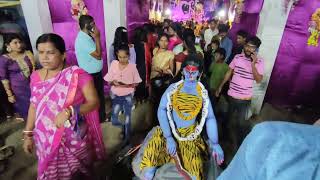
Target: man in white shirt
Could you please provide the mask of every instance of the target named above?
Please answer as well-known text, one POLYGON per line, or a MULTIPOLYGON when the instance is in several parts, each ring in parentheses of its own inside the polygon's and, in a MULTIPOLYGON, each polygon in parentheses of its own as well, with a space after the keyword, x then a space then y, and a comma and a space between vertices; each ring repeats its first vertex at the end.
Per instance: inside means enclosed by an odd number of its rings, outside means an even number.
POLYGON ((218 35, 219 32, 217 28, 218 22, 217 20, 213 19, 209 21, 209 29, 206 30, 204 34, 205 46, 204 50, 206 51, 207 50, 207 46, 211 43, 212 38, 217 35, 218 35))

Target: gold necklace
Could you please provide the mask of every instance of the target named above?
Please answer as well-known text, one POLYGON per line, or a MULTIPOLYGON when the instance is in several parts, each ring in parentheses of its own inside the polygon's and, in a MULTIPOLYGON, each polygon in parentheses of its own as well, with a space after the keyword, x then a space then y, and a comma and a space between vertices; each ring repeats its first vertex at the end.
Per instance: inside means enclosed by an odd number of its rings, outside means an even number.
POLYGON ((183 86, 183 83, 178 86, 177 92, 172 95, 172 104, 173 108, 177 113, 180 118, 187 121, 190 120, 194 119, 198 114, 200 111, 202 107, 202 102, 203 100, 201 96, 201 88, 198 84, 196 88, 197 92, 197 95, 193 95, 181 92, 180 92, 183 86))
POLYGON ((26 53, 19 53, 22 55, 18 55, 15 57, 13 56, 9 53, 7 54, 8 58, 17 63, 20 69, 22 74, 25 78, 29 78, 29 77, 31 73, 29 66, 25 60, 23 59, 26 57, 26 53))
MULTIPOLYGON (((46 69, 46 73, 43 81, 46 81, 48 74, 48 69, 46 69)), ((65 64, 63 64, 63 66, 61 70, 60 69, 58 73, 60 74, 65 67, 65 64)))

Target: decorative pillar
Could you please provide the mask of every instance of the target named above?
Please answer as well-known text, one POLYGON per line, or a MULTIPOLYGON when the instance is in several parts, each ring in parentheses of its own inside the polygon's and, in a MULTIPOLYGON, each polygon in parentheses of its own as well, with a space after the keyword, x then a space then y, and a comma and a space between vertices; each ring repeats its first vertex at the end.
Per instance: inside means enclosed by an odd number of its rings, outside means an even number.
POLYGON ((21 0, 21 5, 25 19, 31 43, 33 50, 33 52, 36 52, 36 41, 39 36, 44 33, 48 33, 53 32, 51 17, 49 8, 47 0, 21 0))
MULTIPOLYGON (((105 27, 106 45, 107 50, 111 45, 113 43, 114 35, 115 31, 117 27, 122 26, 126 27, 127 23, 126 16, 126 0, 105 0, 103 1, 104 11, 105 27)), ((110 60, 107 60, 108 64, 108 67, 110 67, 110 63, 109 65, 110 60)))
POLYGON ((253 93, 252 105, 251 109, 253 114, 259 114, 260 110, 261 110, 264 99, 266 93, 270 78, 275 62, 284 31, 285 27, 288 17, 290 11, 294 0, 291 0, 288 5, 287 12, 284 7, 285 0, 264 0, 263 8, 260 14, 260 21, 258 29, 257 36, 261 39, 262 43, 259 49, 259 55, 264 59, 265 67, 265 71, 263 81, 259 84, 254 84, 253 93))

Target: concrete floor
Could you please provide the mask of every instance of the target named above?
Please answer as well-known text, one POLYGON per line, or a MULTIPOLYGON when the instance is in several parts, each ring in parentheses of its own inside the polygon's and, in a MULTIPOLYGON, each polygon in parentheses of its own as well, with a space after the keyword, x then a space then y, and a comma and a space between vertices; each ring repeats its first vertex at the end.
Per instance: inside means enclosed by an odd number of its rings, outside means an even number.
MULTIPOLYGON (((24 123, 11 121, 0 124, 0 136, 5 140, 5 145, 11 145, 15 147, 15 155, 8 159, 8 167, 6 171, 0 175, 0 180, 31 180, 36 179, 36 174, 37 164, 35 155, 29 156, 24 153, 22 149, 22 131, 24 127, 24 123)), ((109 179, 122 180, 129 179, 130 172, 125 172, 126 168, 122 169, 115 166, 114 165, 116 154, 120 153, 121 139, 121 129, 116 127, 112 126, 110 122, 101 123, 102 127, 105 145, 109 157, 107 161, 101 164, 96 164, 97 168, 97 175, 96 179, 106 179, 107 174, 109 179)), ((265 104, 260 114, 249 120, 254 124, 268 120, 278 120, 305 123, 311 124, 316 120, 313 116, 313 110, 307 111, 309 110, 302 110, 282 109, 273 107, 269 104, 265 104)), ((132 114, 132 121, 133 131, 135 135, 134 142, 136 144, 140 143, 143 139, 147 131, 151 129, 154 117, 153 113, 153 105, 149 102, 144 102, 144 103, 137 105, 132 114)), ((107 101, 107 110, 110 110, 110 101, 107 101)), ((228 144, 224 147, 224 151, 228 151, 228 144)))

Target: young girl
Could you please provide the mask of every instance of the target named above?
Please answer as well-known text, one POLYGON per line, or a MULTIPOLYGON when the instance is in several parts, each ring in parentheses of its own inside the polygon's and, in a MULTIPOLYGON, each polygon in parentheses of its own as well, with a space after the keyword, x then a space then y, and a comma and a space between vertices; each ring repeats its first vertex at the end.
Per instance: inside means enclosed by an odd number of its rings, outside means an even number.
POLYGON ((124 132, 125 136, 125 141, 128 142, 130 138, 131 120, 131 111, 133 104, 132 100, 135 89, 136 86, 142 81, 140 77, 137 69, 135 64, 129 63, 129 58, 130 54, 128 45, 121 45, 118 49, 116 53, 119 61, 112 61, 109 71, 104 78, 106 81, 110 83, 111 87, 111 94, 110 94, 112 101, 112 111, 111 120, 113 125, 118 126, 122 126, 122 123, 118 119, 118 115, 121 110, 124 110, 125 118, 124 132))

